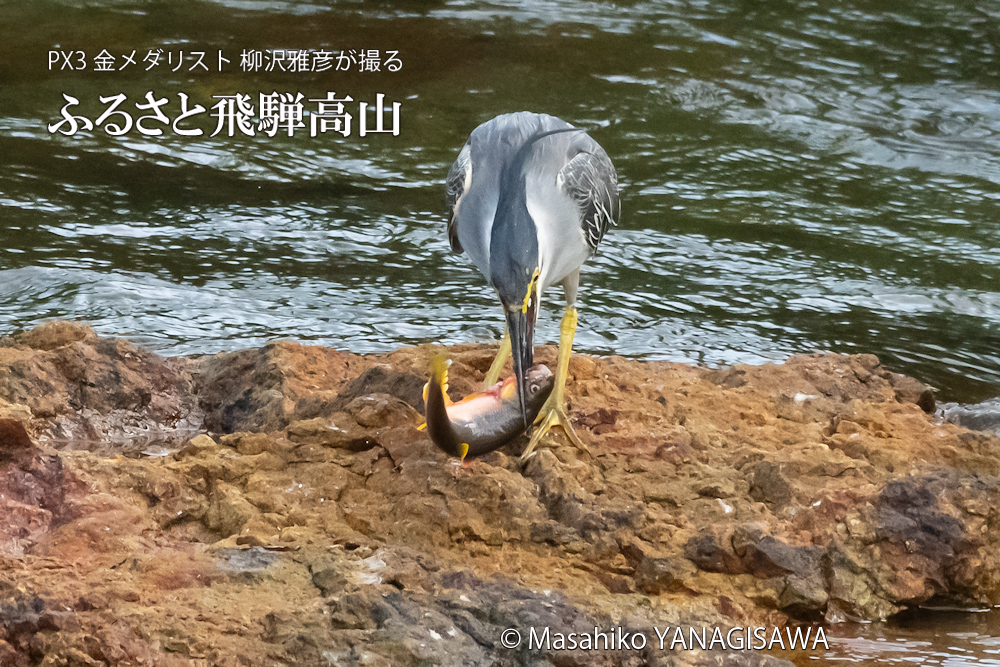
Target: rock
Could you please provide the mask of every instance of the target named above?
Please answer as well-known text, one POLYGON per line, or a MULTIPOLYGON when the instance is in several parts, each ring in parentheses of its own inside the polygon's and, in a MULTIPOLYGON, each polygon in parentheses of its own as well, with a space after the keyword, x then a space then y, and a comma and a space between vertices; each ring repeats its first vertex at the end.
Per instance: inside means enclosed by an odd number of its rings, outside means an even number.
POLYGON ((30 427, 32 420, 32 413, 28 406, 21 404, 11 404, 0 398, 0 419, 12 420, 19 422, 27 428, 30 427))
POLYGON ((706 497, 719 499, 730 498, 736 495, 736 488, 735 483, 731 480, 725 478, 713 480, 701 486, 697 490, 698 495, 706 497))
POLYGON ((295 422, 288 427, 287 434, 290 441, 300 444, 310 444, 356 451, 364 451, 379 445, 373 435, 361 428, 348 416, 341 419, 337 419, 337 423, 345 425, 342 428, 328 418, 318 418, 295 422))
POLYGON ((684 547, 684 556, 700 569, 709 572, 732 574, 741 574, 747 572, 746 567, 738 555, 729 548, 714 534, 706 534, 690 538, 684 547))
POLYGON ((1000 398, 986 400, 978 404, 962 405, 951 403, 940 405, 942 416, 950 422, 969 429, 993 432, 1000 436, 1000 398))
POLYGON ((353 401, 359 398, 380 394, 390 396, 410 406, 422 415, 424 411, 423 388, 428 379, 412 373, 401 372, 379 365, 369 369, 347 384, 337 395, 331 406, 331 412, 342 411, 353 401))
POLYGON ((792 497, 792 488, 787 478, 782 472, 781 466, 768 461, 764 461, 751 468, 749 477, 750 487, 750 497, 758 501, 780 506, 788 503, 792 497))
POLYGON ((251 456, 263 453, 276 451, 276 446, 273 437, 267 434, 260 433, 240 432, 223 436, 220 440, 220 444, 230 447, 234 447, 240 454, 251 456))
POLYGON ((10 555, 20 556, 32 547, 39 538, 68 519, 71 513, 66 503, 66 491, 75 481, 67 474, 60 457, 43 453, 35 447, 22 424, 12 420, 0 420, 0 518, 0 556, 10 555))
POLYGON ((749 572, 761 578, 767 578, 796 572, 803 577, 819 572, 822 550, 812 547, 793 547, 769 535, 763 535, 759 526, 743 524, 737 527, 733 533, 732 542, 734 551, 749 572))
POLYGON ((899 611, 900 607, 888 600, 879 583, 878 576, 871 567, 854 558, 839 546, 833 546, 824 557, 824 571, 828 584, 829 601, 825 614, 828 621, 835 622, 886 619, 899 611))
POLYGON ((0 419, 0 463, 17 459, 27 452, 31 450, 34 446, 22 422, 9 419, 0 419))
POLYGON ((220 570, 233 576, 237 576, 252 580, 275 566, 283 558, 281 553, 254 546, 255 547, 233 549, 229 548, 223 548, 216 551, 215 555, 217 566, 220 570))
POLYGON ((822 613, 828 600, 821 567, 824 550, 813 546, 792 546, 770 535, 763 534, 761 525, 743 524, 735 528, 732 539, 733 549, 748 572, 761 579, 780 577, 783 587, 776 601, 777 608, 803 617, 813 613, 822 613))
POLYGON ((365 428, 375 428, 413 423, 417 421, 416 411, 406 403, 387 394, 374 394, 356 398, 346 405, 345 411, 354 418, 357 424, 365 428))
POLYGON ((227 484, 219 482, 211 495, 209 507, 204 519, 205 526, 210 530, 217 532, 222 537, 239 534, 245 525, 251 521, 257 514, 257 509, 245 499, 238 489, 227 484))
POLYGON ((656 456, 665 461, 676 464, 683 464, 692 462, 698 460, 698 452, 687 444, 682 443, 678 444, 671 444, 661 445, 656 452, 656 456))
POLYGON ((315 586, 320 589, 324 596, 328 596, 341 591, 348 585, 348 579, 339 568, 326 568, 317 570, 312 573, 312 581, 315 586))
POLYGON ((685 583, 692 573, 690 565, 682 559, 668 556, 646 556, 641 559, 635 569, 635 583, 637 588, 643 592, 652 595, 656 595, 667 592, 681 592, 689 590, 685 583))
POLYGON ((705 379, 710 382, 725 388, 734 389, 746 385, 746 369, 741 366, 728 369, 710 371, 705 373, 705 379))
POLYGON ((905 375, 890 373, 889 380, 893 387, 896 400, 902 403, 911 403, 915 404, 928 414, 934 414, 936 407, 936 402, 933 388, 905 375))
POLYGON ((335 597, 329 604, 329 609, 332 626, 336 629, 349 630, 374 630, 387 619, 391 617, 392 608, 358 592, 335 597))
POLYGON ((87 341, 93 342, 98 337, 91 328, 81 323, 65 321, 53 321, 38 326, 15 337, 16 341, 33 349, 43 351, 49 351, 70 345, 76 342, 87 341))
POLYGON ((939 591, 951 588, 946 573, 950 566, 964 554, 970 554, 979 549, 979 539, 966 531, 961 521, 939 509, 939 480, 912 478, 891 481, 884 487, 876 502, 876 535, 883 562, 892 569, 885 580, 896 602, 922 603, 934 597, 939 591))
MULTIPOLYGON (((415 426, 430 346, 365 356, 285 342, 211 357, 170 360, 71 325, 0 340, 0 421, 0 449, 0 661, 29 664, 275 664, 651 664, 762 665, 771 659, 743 652, 668 657, 634 652, 504 649, 497 644, 504 628, 548 627, 551 633, 620 626, 633 632, 659 626, 745 625, 888 618, 907 605, 1000 605, 1000 438, 936 420, 914 407, 903 393, 907 382, 888 373, 873 356, 806 355, 779 364, 710 371, 665 362, 573 357, 568 391, 573 419, 590 452, 581 452, 553 434, 523 467, 516 457, 523 441, 460 466, 441 454, 415 426), (135 447, 134 433, 175 429, 167 446, 135 447), (57 439, 80 435, 86 447, 57 439)), ((456 396, 479 386, 495 349, 471 344, 450 349, 456 396)), ((538 362, 555 364, 556 348, 539 346, 538 362)))
POLYGON ((14 346, 0 344, 0 405, 19 405, 30 409, 31 418, 48 422, 39 434, 72 448, 75 443, 147 442, 153 439, 181 441, 202 417, 191 391, 191 375, 187 362, 165 360, 124 340, 99 338, 89 328, 74 324, 52 322, 13 338, 14 346))
POLYGON ((176 457, 193 456, 215 449, 218 445, 211 437, 206 434, 199 434, 193 438, 177 453, 176 457))
POLYGON ((594 412, 585 415, 581 415, 576 419, 579 425, 599 433, 603 433, 612 431, 614 426, 617 422, 619 415, 618 411, 609 410, 605 408, 600 408, 594 412))
POLYGON ((274 342, 261 348, 221 354, 205 359, 199 364, 196 390, 200 405, 205 412, 204 429, 227 434, 239 431, 276 431, 284 428, 295 418, 295 406, 301 399, 316 392, 328 392, 338 389, 358 364, 349 356, 331 349, 304 346, 288 342, 274 342))
POLYGON ((815 570, 806 576, 791 574, 785 577, 785 586, 778 600, 777 608, 800 618, 819 618, 826 612, 829 596, 819 570, 815 570))
POLYGON ((216 448, 218 443, 210 436, 206 434, 199 434, 190 440, 189 444, 197 449, 202 451, 216 448))

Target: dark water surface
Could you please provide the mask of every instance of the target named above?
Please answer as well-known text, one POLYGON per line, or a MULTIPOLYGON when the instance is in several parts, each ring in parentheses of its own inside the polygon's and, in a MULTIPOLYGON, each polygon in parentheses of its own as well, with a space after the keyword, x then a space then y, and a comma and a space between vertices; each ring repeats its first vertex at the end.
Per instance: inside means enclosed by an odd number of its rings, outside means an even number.
MULTIPOLYGON (((547 111, 589 128, 614 159, 624 186, 622 223, 585 271, 578 350, 710 364, 757 363, 815 350, 877 353, 886 364, 936 385, 946 399, 970 403, 1000 394, 1000 6, 994 2, 674 2, 437 2, 429 1, 301 3, 248 1, 25 3, 0 6, 0 333, 54 317, 80 318, 106 334, 124 335, 171 355, 228 350, 286 336, 369 353, 417 342, 490 340, 503 332, 495 295, 469 263, 448 253, 443 220, 443 177, 471 128, 500 112, 527 109, 547 111), (126 92, 131 106, 151 90, 169 99, 168 115, 178 115, 178 92, 209 108, 218 94, 300 91, 309 99, 333 92, 373 103, 376 92, 401 103, 401 135, 207 137, 216 122, 202 121, 205 137, 108 135, 101 129, 68 137, 48 133, 68 93, 93 120, 104 108, 95 98, 126 92), (244 73, 238 68, 242 49, 398 49, 404 67, 397 73, 244 73), (46 70, 49 49, 138 54, 138 64, 117 72, 46 70), (223 72, 144 71, 143 55, 156 50, 223 52, 232 61, 223 72)), ((540 325, 540 340, 556 338, 560 295, 552 293, 540 325)))
POLYGON ((799 667, 839 667, 850 664, 938 667, 1000 667, 1000 613, 996 610, 985 612, 919 610, 902 613, 889 623, 855 624, 843 624, 827 627, 827 636, 830 650, 788 652, 779 656, 792 660, 799 667))
MULTIPOLYGON (((973 402, 1000 395, 1000 10, 998 2, 791 2, 731 0, 680 2, 333 2, 318 4, 248 0, 121 2, 27 2, 0 6, 0 334, 56 317, 83 319, 107 335, 124 335, 167 354, 210 353, 287 337, 371 353, 417 342, 490 340, 502 333, 502 318, 491 291, 465 259, 448 254, 443 219, 443 177, 471 128, 498 113, 525 109, 546 111, 591 129, 616 163, 623 185, 623 220, 585 271, 578 350, 709 364, 756 363, 819 350, 877 353, 888 365, 936 385, 948 401, 973 402), (169 99, 168 115, 176 118, 179 92, 210 108, 213 95, 280 91, 321 98, 330 91, 373 103, 376 92, 402 103, 400 135, 207 137, 108 135, 101 129, 68 137, 48 133, 68 93, 84 101, 77 111, 95 120, 103 108, 95 98, 125 93, 131 106, 151 90, 169 99), (398 49, 404 67, 400 72, 244 73, 238 68, 242 49, 398 49), (48 71, 49 49, 138 54, 139 64, 115 73, 48 71), (232 61, 223 72, 143 71, 149 49, 223 52, 232 61)), ((832 653, 796 661, 999 665, 1000 633, 995 613, 918 617, 909 625, 835 626, 832 653)), ((540 324, 540 340, 556 338, 558 302, 554 293, 540 324)))

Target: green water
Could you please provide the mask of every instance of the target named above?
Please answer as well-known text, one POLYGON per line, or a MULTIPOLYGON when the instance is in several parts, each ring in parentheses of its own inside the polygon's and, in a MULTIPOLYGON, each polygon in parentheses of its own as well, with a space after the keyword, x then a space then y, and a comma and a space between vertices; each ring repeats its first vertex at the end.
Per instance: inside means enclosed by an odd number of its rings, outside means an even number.
MULTIPOLYGON (((502 317, 491 290, 464 258, 448 254, 443 219, 443 177, 471 128, 498 113, 526 109, 549 112, 589 128, 614 159, 623 185, 623 219, 585 270, 577 349, 714 365, 779 360, 799 351, 874 352, 888 365, 936 385, 945 399, 972 402, 1000 394, 1000 5, 995 2, 684 2, 335 2, 320 4, 232 0, 216 2, 25 2, 0 5, 0 333, 20 329, 51 317, 80 318, 106 334, 123 335, 168 354, 220 351, 284 336, 368 353, 411 343, 491 340, 502 332, 502 317), (224 93, 298 92, 315 99, 332 92, 374 104, 376 92, 401 103, 399 134, 352 135, 209 137, 216 121, 202 116, 202 137, 109 135, 102 128, 70 137, 49 133, 67 93, 82 100, 76 111, 94 120, 105 107, 96 98, 124 93, 132 106, 151 90, 169 100, 166 115, 177 117, 180 92, 208 108, 224 93), (400 72, 249 73, 239 70, 242 49, 398 50, 400 72), (150 50, 206 52, 212 72, 144 68, 150 50), (49 50, 84 50, 91 69, 79 72, 46 67, 49 50), (94 72, 92 60, 103 49, 118 57, 137 50, 137 64, 115 72, 94 72), (231 63, 217 73, 214 60, 220 48, 231 63)), ((540 340, 556 338, 559 294, 552 294, 540 321, 540 340)))

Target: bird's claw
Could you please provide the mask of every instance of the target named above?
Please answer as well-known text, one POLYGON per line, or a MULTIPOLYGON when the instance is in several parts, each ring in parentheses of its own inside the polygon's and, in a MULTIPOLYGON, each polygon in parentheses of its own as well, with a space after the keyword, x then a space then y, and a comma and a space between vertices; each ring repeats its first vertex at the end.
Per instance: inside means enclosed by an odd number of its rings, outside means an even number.
POLYGON ((530 457, 541 440, 553 426, 560 426, 571 443, 579 449, 589 454, 589 450, 576 433, 562 404, 549 407, 543 407, 536 422, 536 429, 520 458, 522 464, 530 457))

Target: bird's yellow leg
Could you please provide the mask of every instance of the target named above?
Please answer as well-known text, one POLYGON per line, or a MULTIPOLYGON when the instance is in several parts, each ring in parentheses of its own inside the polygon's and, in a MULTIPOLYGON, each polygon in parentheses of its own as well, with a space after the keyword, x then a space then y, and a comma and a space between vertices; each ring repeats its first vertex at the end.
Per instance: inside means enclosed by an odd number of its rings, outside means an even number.
POLYGON ((503 367, 511 352, 511 340, 508 332, 505 328, 505 333, 499 350, 489 370, 486 375, 484 383, 485 388, 489 389, 498 382, 503 367))
POLYGON ((521 457, 522 462, 528 458, 541 440, 553 426, 560 426, 574 445, 584 451, 590 452, 576 434, 566 413, 565 386, 568 376, 568 367, 572 352, 572 345, 577 323, 577 309, 572 306, 567 306, 560 325, 560 338, 557 369, 554 388, 536 419, 537 428, 521 457))

